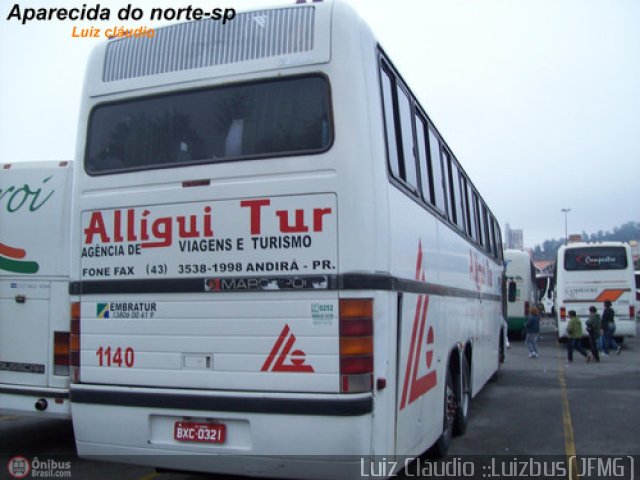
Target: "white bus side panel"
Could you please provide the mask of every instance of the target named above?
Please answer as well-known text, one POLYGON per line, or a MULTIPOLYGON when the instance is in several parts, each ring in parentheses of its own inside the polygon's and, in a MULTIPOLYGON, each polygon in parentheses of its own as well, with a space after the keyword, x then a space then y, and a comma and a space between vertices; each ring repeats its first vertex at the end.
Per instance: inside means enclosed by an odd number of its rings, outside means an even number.
POLYGON ((70 162, 25 162, 12 164, 0 170, 0 413, 22 414, 68 418, 70 414, 68 395, 68 372, 54 369, 54 332, 67 333, 69 329, 69 225, 72 173, 70 162), (46 400, 46 409, 39 411, 34 407, 40 399, 46 400))
POLYGON ((431 446, 442 433, 444 413, 444 389, 450 356, 458 345, 470 344, 471 352, 472 395, 476 394, 496 370, 498 365, 499 334, 502 323, 500 302, 496 300, 501 279, 500 267, 491 262, 482 260, 475 248, 448 227, 439 222, 435 215, 426 215, 422 207, 411 201, 398 189, 390 187, 392 273, 397 277, 425 282, 434 293, 418 294, 402 293, 402 316, 399 323, 397 407, 396 455, 418 455, 431 446), (492 299, 481 299, 481 294, 493 295, 492 299), (400 230, 404 235, 393 235, 400 230))

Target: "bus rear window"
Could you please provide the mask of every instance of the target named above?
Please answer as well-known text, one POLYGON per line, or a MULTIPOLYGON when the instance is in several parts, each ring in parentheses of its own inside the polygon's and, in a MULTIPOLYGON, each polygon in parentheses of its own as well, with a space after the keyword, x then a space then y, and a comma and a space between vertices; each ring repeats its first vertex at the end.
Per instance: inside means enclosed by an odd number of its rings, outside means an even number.
POLYGON ((123 171, 149 169, 233 160, 320 152, 329 148, 331 141, 329 86, 326 78, 321 76, 307 76, 187 91, 95 106, 90 116, 84 169, 91 175, 123 171))
POLYGON ((569 271, 592 270, 619 270, 626 269, 628 265, 626 251, 623 247, 585 247, 583 248, 569 249, 565 251, 564 266, 565 270, 569 271))

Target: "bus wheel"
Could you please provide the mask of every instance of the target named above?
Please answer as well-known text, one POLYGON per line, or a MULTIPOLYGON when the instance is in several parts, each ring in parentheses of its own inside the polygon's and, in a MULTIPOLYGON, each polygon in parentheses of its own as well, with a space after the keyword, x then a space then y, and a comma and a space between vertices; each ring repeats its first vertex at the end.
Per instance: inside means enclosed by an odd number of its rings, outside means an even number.
POLYGON ((446 382, 444 390, 444 409, 443 430, 440 436, 434 445, 427 451, 427 456, 433 458, 441 458, 446 456, 448 450, 453 436, 453 427, 455 419, 457 407, 456 397, 454 387, 453 379, 449 367, 447 367, 447 373, 446 382))
POLYGON ((471 399, 470 376, 470 370, 468 362, 465 356, 462 361, 460 376, 459 380, 454 384, 457 386, 455 394, 456 392, 457 407, 455 413, 455 419, 453 425, 453 435, 461 435, 465 433, 467 427, 468 417, 468 412, 471 399))

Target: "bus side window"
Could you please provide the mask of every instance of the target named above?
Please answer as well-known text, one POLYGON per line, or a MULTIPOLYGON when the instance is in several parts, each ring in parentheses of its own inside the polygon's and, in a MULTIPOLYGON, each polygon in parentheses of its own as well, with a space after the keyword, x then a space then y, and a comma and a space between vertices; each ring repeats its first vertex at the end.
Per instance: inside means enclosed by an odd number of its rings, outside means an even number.
POLYGON ((454 207, 453 191, 451 187, 450 174, 450 160, 451 156, 444 146, 441 149, 442 160, 443 170, 443 177, 445 193, 446 203, 446 210, 447 216, 451 222, 451 223, 455 224, 454 207))
POLYGON ((434 131, 429 127, 428 136, 429 142, 430 162, 432 169, 433 177, 434 199, 434 204, 442 213, 446 213, 446 205, 444 183, 440 150, 440 143, 434 131))
POLYGON ((416 137, 417 151, 420 167, 421 190, 424 201, 433 205, 432 171, 427 153, 427 143, 425 134, 427 127, 426 121, 420 113, 416 113, 415 117, 416 137))
POLYGON ((482 226, 480 212, 480 205, 477 193, 473 190, 473 207, 475 220, 476 230, 476 234, 478 245, 483 247, 485 244, 485 239, 483 235, 483 231, 482 226))
POLYGON ((473 191, 470 183, 467 183, 467 199, 468 205, 469 227, 470 231, 469 232, 471 237, 475 242, 479 242, 477 232, 477 228, 475 211, 473 191))
POLYGON ((460 170, 454 157, 450 157, 449 165, 451 197, 452 210, 455 218, 455 223, 461 231, 465 231, 465 225, 464 208, 462 194, 460 174, 460 170))
POLYGON ((496 255, 497 260, 502 260, 503 256, 503 247, 501 237, 501 233, 499 225, 495 217, 492 217, 492 219, 494 226, 496 246, 497 250, 496 255))
POLYGON ((414 153, 413 134, 413 120, 411 99, 401 83, 393 73, 389 71, 383 65, 381 69, 381 77, 385 126, 388 151, 388 160, 392 176, 399 180, 416 194, 418 189, 418 172, 414 153))
POLYGON ((495 223, 493 218, 490 214, 488 215, 489 221, 490 233, 492 241, 491 244, 491 252, 494 257, 497 257, 497 240, 495 227, 495 223))
POLYGON ((485 240, 484 245, 486 252, 492 252, 492 238, 490 234, 489 226, 488 222, 487 209, 485 203, 480 201, 481 205, 481 221, 483 233, 483 237, 485 240))
POLYGON ((393 89, 394 81, 390 73, 385 68, 381 68, 381 77, 384 117, 387 146, 387 156, 391 173, 395 178, 400 178, 400 157, 399 159, 394 112, 393 89))
POLYGON ((464 215, 465 225, 465 230, 468 236, 471 237, 473 236, 472 230, 471 219, 472 215, 471 213, 468 184, 469 184, 467 177, 460 171, 460 178, 462 197, 464 215))
POLYGON ((413 136, 413 132, 411 104, 409 97, 402 87, 398 84, 397 88, 398 108, 398 117, 400 125, 400 130, 401 136, 400 140, 402 145, 401 178, 410 186, 413 191, 417 192, 417 168, 414 153, 413 136))

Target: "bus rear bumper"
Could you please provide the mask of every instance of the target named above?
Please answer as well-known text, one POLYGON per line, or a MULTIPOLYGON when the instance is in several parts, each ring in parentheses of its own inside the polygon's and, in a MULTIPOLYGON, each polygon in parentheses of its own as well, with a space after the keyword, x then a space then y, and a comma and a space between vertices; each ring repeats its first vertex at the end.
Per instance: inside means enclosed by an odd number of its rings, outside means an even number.
POLYGON ((74 385, 71 392, 74 429, 79 456, 103 460, 151 466, 170 470, 285 478, 360 478, 361 459, 369 457, 371 446, 371 395, 270 394, 227 392, 187 392, 171 389, 151 389, 74 385), (225 432, 223 444, 176 440, 176 426, 178 422, 215 425, 224 425, 225 432))
POLYGON ((262 455, 235 455, 196 453, 177 454, 171 450, 158 449, 152 452, 147 449, 139 449, 126 446, 95 444, 83 442, 77 442, 80 457, 101 461, 132 464, 153 467, 160 471, 173 472, 208 473, 220 475, 247 476, 247 478, 286 478, 315 480, 326 479, 359 479, 366 478, 367 469, 370 469, 368 457, 342 456, 262 455))
POLYGON ((32 387, 10 384, 0 384, 0 415, 25 415, 46 418, 70 419, 71 415, 69 397, 69 393, 67 389, 52 388, 44 387, 32 387))
POLYGON ((636 323, 635 319, 627 320, 616 319, 615 321, 616 327, 614 337, 636 337, 636 323))

